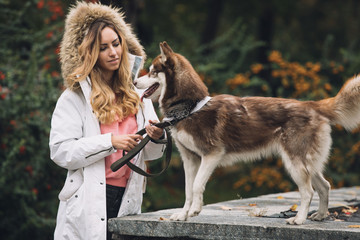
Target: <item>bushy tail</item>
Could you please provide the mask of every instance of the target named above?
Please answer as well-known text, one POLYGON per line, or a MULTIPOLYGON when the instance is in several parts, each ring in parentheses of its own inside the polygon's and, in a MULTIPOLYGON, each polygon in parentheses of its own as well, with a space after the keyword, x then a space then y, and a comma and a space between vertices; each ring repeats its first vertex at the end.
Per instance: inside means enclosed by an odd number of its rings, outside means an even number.
POLYGON ((337 95, 333 98, 326 99, 321 101, 317 102, 320 109, 331 121, 332 125, 338 124, 342 125, 345 129, 350 130, 355 128, 359 126, 360 122, 360 75, 354 77, 347 81, 337 95))

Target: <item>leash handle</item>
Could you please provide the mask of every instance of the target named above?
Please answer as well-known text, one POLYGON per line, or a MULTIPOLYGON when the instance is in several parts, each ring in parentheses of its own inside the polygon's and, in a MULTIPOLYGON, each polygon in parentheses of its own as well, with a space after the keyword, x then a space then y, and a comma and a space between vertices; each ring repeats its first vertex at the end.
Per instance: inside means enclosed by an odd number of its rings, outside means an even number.
MULTIPOLYGON (((126 164, 130 167, 129 168, 141 175, 148 177, 153 177, 158 176, 164 172, 168 167, 170 163, 172 151, 172 139, 169 130, 166 128, 172 124, 168 122, 161 122, 163 123, 158 123, 154 125, 158 127, 162 128, 166 131, 167 139, 163 140, 155 140, 151 139, 148 135, 137 145, 130 151, 125 154, 125 151, 123 151, 123 157, 113 163, 110 167, 113 172, 117 171, 118 170, 123 166, 126 164), (165 167, 164 168, 161 172, 154 174, 148 173, 143 170, 130 162, 145 146, 150 140, 156 143, 163 144, 167 144, 166 151, 165 167)), ((137 132, 136 134, 143 135, 147 132, 145 128, 137 132)))
POLYGON ((129 161, 126 163, 130 169, 131 169, 135 172, 146 177, 155 177, 160 175, 167 170, 170 164, 172 151, 172 139, 170 134, 168 130, 165 127, 165 131, 167 135, 167 141, 166 139, 167 144, 166 151, 165 163, 165 167, 159 172, 154 174, 150 173, 149 173, 138 167, 134 164, 129 161))
MULTIPOLYGON (((130 151, 125 155, 121 158, 115 162, 110 166, 111 170, 114 172, 120 169, 121 167, 130 162, 130 160, 134 158, 143 147, 149 142, 150 138, 149 136, 146 136, 143 140, 130 151)), ((123 151, 123 155, 125 152, 126 151, 123 151)))
MULTIPOLYGON (((123 157, 118 160, 111 165, 110 167, 113 172, 117 171, 118 170, 126 164, 137 155, 140 150, 149 142, 150 138, 149 136, 146 136, 141 142, 126 154, 125 155, 125 151, 123 151, 123 157)), ((135 134, 143 135, 146 133, 146 129, 144 128, 140 130, 135 134)))

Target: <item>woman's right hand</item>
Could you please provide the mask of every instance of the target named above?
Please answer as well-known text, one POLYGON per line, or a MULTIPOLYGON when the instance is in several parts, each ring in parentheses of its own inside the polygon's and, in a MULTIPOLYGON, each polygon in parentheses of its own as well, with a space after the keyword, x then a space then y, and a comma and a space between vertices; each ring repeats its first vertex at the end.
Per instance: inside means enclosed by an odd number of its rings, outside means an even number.
POLYGON ((118 136, 112 135, 111 140, 112 144, 115 149, 119 149, 127 151, 127 152, 134 148, 138 143, 139 141, 143 139, 144 138, 140 135, 136 134, 129 134, 125 135, 116 135, 118 136))

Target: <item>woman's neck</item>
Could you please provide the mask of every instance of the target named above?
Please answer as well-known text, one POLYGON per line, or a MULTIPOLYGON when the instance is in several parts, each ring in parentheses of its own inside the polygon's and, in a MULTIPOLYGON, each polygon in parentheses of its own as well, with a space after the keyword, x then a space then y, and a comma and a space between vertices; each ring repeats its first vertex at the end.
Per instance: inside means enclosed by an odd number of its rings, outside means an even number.
POLYGON ((102 73, 103 80, 110 86, 112 85, 113 78, 114 74, 114 71, 106 71, 102 73))

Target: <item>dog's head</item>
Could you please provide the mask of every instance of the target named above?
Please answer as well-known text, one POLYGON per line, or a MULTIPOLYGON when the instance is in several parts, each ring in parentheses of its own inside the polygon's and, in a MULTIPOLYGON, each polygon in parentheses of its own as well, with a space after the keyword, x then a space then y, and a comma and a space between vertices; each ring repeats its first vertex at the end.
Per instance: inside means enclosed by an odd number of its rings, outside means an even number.
POLYGON ((134 83, 135 86, 140 89, 146 89, 142 97, 148 98, 154 101, 159 101, 160 96, 165 94, 161 92, 165 91, 166 81, 166 74, 167 70, 165 64, 167 59, 173 51, 168 44, 165 42, 160 44, 160 48, 161 54, 153 60, 152 65, 150 66, 148 74, 141 77, 135 80, 134 83))
POLYGON ((148 98, 154 101, 159 101, 162 106, 171 98, 171 101, 182 100, 182 99, 193 100, 202 99, 208 95, 207 89, 203 82, 193 68, 187 59, 181 55, 174 52, 166 42, 162 42, 160 45, 160 55, 156 57, 153 61, 148 74, 135 80, 134 85, 140 89, 146 89, 144 93, 143 97, 148 98))

